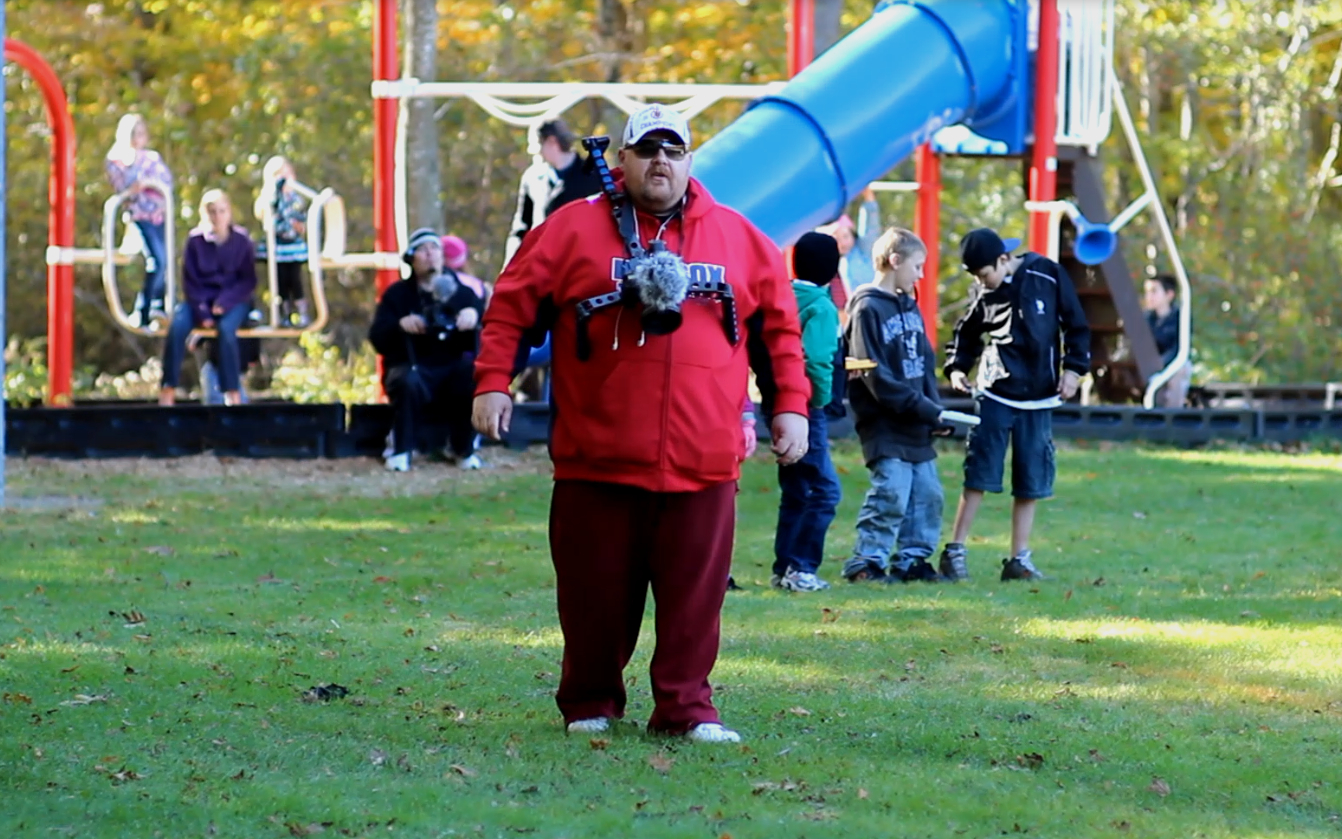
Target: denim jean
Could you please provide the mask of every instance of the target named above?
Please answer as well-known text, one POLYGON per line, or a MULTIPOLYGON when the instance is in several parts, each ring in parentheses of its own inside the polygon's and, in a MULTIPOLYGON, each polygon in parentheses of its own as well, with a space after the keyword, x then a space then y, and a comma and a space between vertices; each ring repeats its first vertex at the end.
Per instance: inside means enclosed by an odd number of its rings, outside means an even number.
POLYGON ((902 569, 919 560, 925 560, 933 554, 940 535, 944 495, 934 459, 919 463, 912 463, 894 458, 881 458, 870 464, 871 485, 858 516, 856 541, 853 554, 844 567, 844 576, 850 576, 870 563, 888 571, 891 555, 898 549, 896 566, 902 569))
POLYGON ((841 497, 841 488, 836 470, 830 456, 826 417, 823 408, 811 408, 809 412, 808 452, 795 464, 779 467, 778 476, 781 493, 778 524, 775 537, 775 558, 773 573, 781 576, 791 569, 806 573, 815 573, 822 562, 827 531, 833 520, 841 497))
MULTIPOLYGON (((236 333, 244 321, 250 309, 249 304, 244 303, 234 307, 215 319, 218 337, 219 386, 225 392, 240 390, 240 352, 236 333)), ((195 325, 192 311, 188 303, 183 302, 176 307, 165 342, 162 379, 161 386, 166 387, 178 387, 182 363, 186 353, 186 342, 195 325)))
POLYGON ((145 273, 144 284, 140 297, 142 315, 146 316, 151 306, 157 304, 160 308, 163 304, 166 291, 165 271, 167 263, 164 224, 155 224, 146 220, 136 220, 136 224, 141 234, 145 259, 145 273))

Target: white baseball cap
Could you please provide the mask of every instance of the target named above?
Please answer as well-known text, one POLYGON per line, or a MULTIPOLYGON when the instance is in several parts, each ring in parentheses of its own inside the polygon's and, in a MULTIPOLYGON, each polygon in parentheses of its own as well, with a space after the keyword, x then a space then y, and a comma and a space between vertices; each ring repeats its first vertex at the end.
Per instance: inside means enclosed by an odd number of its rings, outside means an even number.
POLYGON ((691 135, 687 120, 682 113, 666 105, 654 103, 645 106, 632 114, 627 121, 623 134, 622 145, 627 146, 633 145, 650 133, 660 130, 668 131, 676 135, 679 140, 687 146, 691 144, 691 135))

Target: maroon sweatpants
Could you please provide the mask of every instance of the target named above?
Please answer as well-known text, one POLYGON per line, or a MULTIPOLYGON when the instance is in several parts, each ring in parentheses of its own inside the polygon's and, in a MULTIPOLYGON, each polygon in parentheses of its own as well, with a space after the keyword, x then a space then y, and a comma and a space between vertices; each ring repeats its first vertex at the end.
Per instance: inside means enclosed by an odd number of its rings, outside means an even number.
POLYGON ((550 545, 557 578, 558 611, 564 639, 562 674, 556 700, 566 722, 596 717, 622 718, 627 700, 622 672, 635 650, 649 586, 654 596, 656 641, 650 671, 655 708, 647 726, 656 732, 681 733, 701 722, 719 722, 708 680, 719 649, 720 615, 730 568, 734 532, 736 483, 730 482, 690 493, 658 493, 608 482, 556 481, 550 516, 550 545))

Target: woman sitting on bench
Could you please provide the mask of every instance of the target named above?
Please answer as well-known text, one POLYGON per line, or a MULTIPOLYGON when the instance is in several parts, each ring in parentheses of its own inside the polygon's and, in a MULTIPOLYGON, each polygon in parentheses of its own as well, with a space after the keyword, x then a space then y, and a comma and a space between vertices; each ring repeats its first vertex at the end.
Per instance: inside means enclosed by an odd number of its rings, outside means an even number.
POLYGON ((185 248, 182 287, 185 300, 177 305, 165 344, 159 405, 173 406, 188 338, 195 328, 217 329, 220 385, 226 406, 241 404, 237 331, 248 315, 251 298, 257 285, 253 244, 244 228, 232 224, 231 203, 221 189, 209 189, 202 197, 200 207, 200 225, 192 232, 185 248))

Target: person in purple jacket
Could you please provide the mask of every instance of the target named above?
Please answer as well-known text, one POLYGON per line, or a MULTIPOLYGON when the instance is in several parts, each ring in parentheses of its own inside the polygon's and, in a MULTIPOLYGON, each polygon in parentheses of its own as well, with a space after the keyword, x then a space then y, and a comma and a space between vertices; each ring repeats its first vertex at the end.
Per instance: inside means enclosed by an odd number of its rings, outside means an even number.
POLYGON ((197 327, 217 330, 220 384, 226 405, 241 405, 239 352, 237 331, 247 317, 257 282, 253 244, 244 228, 232 224, 231 203, 221 189, 209 189, 202 197, 200 205, 201 224, 190 234, 184 253, 182 282, 184 301, 176 307, 166 340, 159 405, 173 406, 188 336, 197 327))

